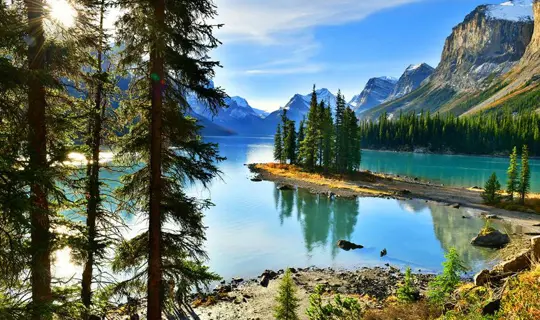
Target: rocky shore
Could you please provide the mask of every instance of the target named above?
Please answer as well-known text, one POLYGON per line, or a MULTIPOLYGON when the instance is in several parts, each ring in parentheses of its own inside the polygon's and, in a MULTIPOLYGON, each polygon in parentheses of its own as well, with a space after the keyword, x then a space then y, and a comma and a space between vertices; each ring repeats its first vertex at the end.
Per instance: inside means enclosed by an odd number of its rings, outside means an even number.
MULTIPOLYGON (((404 272, 389 265, 385 267, 363 268, 356 270, 342 270, 330 268, 307 268, 291 269, 294 281, 298 289, 297 295, 300 300, 300 310, 305 310, 309 304, 309 296, 314 290, 317 285, 323 285, 325 293, 325 299, 330 299, 337 294, 357 297, 365 308, 382 308, 387 298, 394 295, 399 285, 404 280, 404 272)), ((250 280, 234 279, 230 282, 220 284, 210 296, 197 298, 193 304, 196 313, 200 319, 252 319, 267 320, 274 319, 272 314, 279 283, 285 270, 272 271, 267 269, 259 278, 250 280)), ((415 275, 415 286, 420 290, 420 294, 424 294, 430 281, 435 275, 419 273, 415 275)), ((308 319, 302 313, 301 319, 308 319)))

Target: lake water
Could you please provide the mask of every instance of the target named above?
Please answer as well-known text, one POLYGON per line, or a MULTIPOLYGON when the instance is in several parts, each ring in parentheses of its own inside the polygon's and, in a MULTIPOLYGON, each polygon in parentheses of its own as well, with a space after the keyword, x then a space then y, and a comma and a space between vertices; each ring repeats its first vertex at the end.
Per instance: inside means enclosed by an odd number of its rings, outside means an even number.
MULTIPOLYGON (((188 192, 199 197, 211 199, 215 206, 207 210, 204 222, 208 228, 206 246, 209 257, 208 266, 227 280, 233 277, 255 277, 266 269, 281 269, 287 267, 306 267, 310 266, 348 268, 367 266, 381 266, 387 263, 403 268, 407 266, 432 272, 440 272, 445 252, 454 246, 473 272, 493 263, 497 252, 471 246, 470 241, 484 225, 484 221, 468 209, 457 209, 420 200, 402 201, 377 198, 340 199, 330 200, 326 197, 311 194, 305 190, 278 191, 274 182, 251 182, 247 163, 273 161, 272 138, 217 137, 208 139, 219 144, 221 155, 228 158, 218 166, 223 173, 221 179, 216 179, 208 189, 194 187, 188 192), (335 245, 341 238, 363 245, 364 249, 346 252, 335 245), (387 248, 388 255, 381 259, 380 250, 387 248), (462 215, 472 217, 463 220, 462 215)), ((483 185, 492 171, 496 171, 502 181, 508 160, 500 158, 455 156, 368 151, 363 151, 362 169, 419 177, 448 185, 461 186, 483 185)), ((125 233, 128 237, 136 235, 148 223, 144 219, 131 217, 128 224, 133 228, 125 233)), ((534 191, 539 191, 540 163, 536 160, 531 161, 534 191)), ((61 251, 57 256, 57 266, 69 265, 69 252, 61 251)), ((66 277, 77 271, 66 267, 63 273, 66 277)), ((111 180, 118 179, 119 174, 103 173, 111 180)), ((508 225, 498 224, 498 228, 513 232, 508 225)))
MULTIPOLYGON (((208 226, 206 248, 209 254, 211 269, 227 279, 235 276, 250 277, 258 275, 265 269, 279 269, 287 267, 305 267, 310 266, 351 268, 365 266, 381 266, 388 263, 402 267, 409 266, 427 271, 440 271, 444 253, 454 245, 472 270, 476 271, 493 262, 496 253, 492 250, 476 248, 470 245, 470 241, 484 225, 484 221, 474 216, 473 210, 452 208, 419 200, 411 201, 402 201, 377 198, 361 198, 354 200, 337 199, 332 201, 326 197, 314 195, 305 190, 278 191, 274 182, 251 182, 247 163, 272 161, 272 138, 223 137, 210 139, 220 145, 221 154, 228 159, 219 166, 223 172, 222 179, 214 182, 208 190, 201 189, 191 190, 197 196, 211 198, 215 206, 207 211, 204 223, 208 226), (344 239, 363 245, 364 249, 346 252, 336 247, 336 241, 344 239), (386 247, 388 255, 380 259, 380 251, 386 247), (469 219, 462 219, 463 215, 473 217, 469 219)), ((362 165, 363 169, 422 177, 453 185, 481 185, 488 174, 483 171, 504 170, 504 159, 473 157, 404 154, 387 152, 364 151, 362 165), (484 167, 489 169, 476 170, 484 167)), ((509 229, 504 224, 498 228, 509 229)))

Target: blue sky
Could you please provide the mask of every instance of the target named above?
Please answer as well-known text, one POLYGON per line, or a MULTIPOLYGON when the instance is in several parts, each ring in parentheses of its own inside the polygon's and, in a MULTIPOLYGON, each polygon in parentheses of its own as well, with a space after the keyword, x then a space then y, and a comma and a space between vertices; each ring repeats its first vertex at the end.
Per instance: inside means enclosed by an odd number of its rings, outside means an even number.
POLYGON ((504 2, 493 0, 215 0, 219 14, 217 21, 226 25, 216 33, 224 45, 212 53, 212 57, 221 61, 223 68, 217 71, 215 83, 225 89, 230 96, 237 95, 246 98, 253 107, 270 111, 286 104, 295 93, 308 93, 314 83, 320 88, 325 87, 335 93, 340 88, 348 100, 360 92, 369 78, 379 76, 390 76, 399 77, 408 65, 426 62, 434 67, 438 64, 445 40, 455 25, 463 21, 464 17, 480 4, 504 2))

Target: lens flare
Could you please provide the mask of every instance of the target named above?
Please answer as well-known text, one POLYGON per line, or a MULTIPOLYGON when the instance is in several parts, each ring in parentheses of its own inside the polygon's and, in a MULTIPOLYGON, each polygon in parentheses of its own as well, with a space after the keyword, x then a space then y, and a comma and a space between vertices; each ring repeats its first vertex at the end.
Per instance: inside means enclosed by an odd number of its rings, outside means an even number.
POLYGON ((77 12, 69 2, 65 0, 48 0, 50 11, 50 18, 64 27, 69 28, 73 26, 75 22, 77 16, 77 12))

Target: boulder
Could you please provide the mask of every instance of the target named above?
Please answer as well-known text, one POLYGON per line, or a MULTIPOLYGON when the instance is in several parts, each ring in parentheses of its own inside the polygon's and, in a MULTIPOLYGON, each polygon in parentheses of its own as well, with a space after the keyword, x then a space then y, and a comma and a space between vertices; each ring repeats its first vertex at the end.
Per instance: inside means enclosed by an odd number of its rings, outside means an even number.
POLYGON ((524 250, 519 254, 510 259, 499 264, 494 269, 500 270, 505 273, 510 273, 517 272, 529 269, 531 265, 531 256, 532 250, 524 250))
POLYGON ((263 180, 259 177, 256 177, 249 179, 253 182, 262 182, 263 180))
POLYGON ((531 239, 531 245, 532 257, 534 261, 539 262, 540 260, 540 236, 536 236, 532 238, 531 239))
POLYGON ((284 191, 293 190, 295 189, 294 186, 289 185, 287 184, 283 184, 285 185, 280 185, 276 188, 279 190, 284 191))
POLYGON ((501 219, 501 218, 494 214, 490 214, 483 216, 486 218, 484 219, 492 220, 496 220, 501 219))
POLYGON ((346 251, 365 248, 361 245, 358 245, 354 243, 350 242, 346 240, 340 240, 337 242, 337 246, 342 249, 346 251))
POLYGON ((270 280, 272 280, 278 277, 278 273, 272 270, 267 269, 267 270, 264 271, 261 275, 261 277, 265 276, 265 275, 269 277, 270 280))
POLYGON ((381 257, 383 257, 387 255, 387 250, 385 247, 382 251, 381 249, 380 256, 381 257))
POLYGON ((449 206, 453 207, 451 208, 459 209, 460 208, 460 204, 458 203, 456 203, 449 206))
POLYGON ((491 282, 491 275, 489 270, 485 269, 481 271, 474 276, 474 284, 477 286, 482 286, 490 282, 491 282))
POLYGON ((235 278, 232 278, 232 282, 235 283, 240 283, 244 281, 244 279, 239 277, 235 278))
POLYGON ((502 248, 511 241, 508 235, 497 230, 492 229, 489 233, 481 232, 479 235, 472 239, 471 244, 476 246, 492 248, 502 248))
POLYGON ((260 285, 264 287, 267 287, 269 283, 270 279, 269 275, 263 274, 260 279, 259 282, 260 285))

